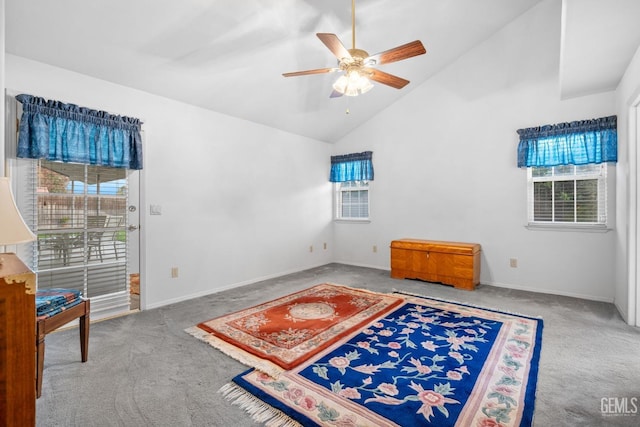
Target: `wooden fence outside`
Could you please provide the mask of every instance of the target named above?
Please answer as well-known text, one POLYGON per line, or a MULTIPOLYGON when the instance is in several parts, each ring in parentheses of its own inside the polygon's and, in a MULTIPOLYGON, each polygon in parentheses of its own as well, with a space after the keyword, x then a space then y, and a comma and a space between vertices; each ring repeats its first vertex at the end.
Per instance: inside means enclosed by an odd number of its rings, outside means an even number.
POLYGON ((89 196, 85 199, 84 195, 38 194, 38 229, 45 229, 72 228, 83 228, 86 216, 93 215, 107 215, 120 216, 124 217, 126 214, 126 196, 109 196, 101 195, 89 196))

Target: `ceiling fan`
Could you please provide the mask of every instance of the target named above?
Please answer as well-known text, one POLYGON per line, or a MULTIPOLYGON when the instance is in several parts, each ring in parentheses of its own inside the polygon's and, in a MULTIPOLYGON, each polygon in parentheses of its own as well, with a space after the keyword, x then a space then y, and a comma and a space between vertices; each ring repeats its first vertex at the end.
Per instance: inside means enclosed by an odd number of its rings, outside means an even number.
POLYGON ((338 67, 324 68, 295 72, 283 73, 283 77, 288 77, 315 74, 329 73, 339 71, 345 72, 333 85, 333 91, 330 97, 355 96, 369 91, 373 86, 370 80, 398 89, 404 88, 410 81, 372 67, 406 59, 427 53, 423 44, 418 40, 372 55, 365 51, 355 47, 355 0, 352 0, 352 48, 347 50, 335 34, 327 33, 316 33, 317 36, 338 59, 338 67))

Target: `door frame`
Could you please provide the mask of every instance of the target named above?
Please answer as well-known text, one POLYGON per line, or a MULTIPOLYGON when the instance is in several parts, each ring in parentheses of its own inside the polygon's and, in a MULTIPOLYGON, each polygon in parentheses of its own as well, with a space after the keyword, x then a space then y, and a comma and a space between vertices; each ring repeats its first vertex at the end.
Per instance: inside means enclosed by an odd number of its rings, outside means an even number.
POLYGON ((640 326, 640 284, 638 280, 638 270, 640 263, 640 254, 638 250, 638 243, 640 239, 640 230, 638 226, 638 190, 640 186, 640 175, 638 171, 640 164, 640 115, 640 88, 630 102, 628 109, 628 131, 629 175, 628 225, 627 260, 627 323, 634 326, 640 326))
MULTIPOLYGON (((137 207, 137 224, 133 224, 129 218, 127 226, 132 225, 138 226, 137 232, 138 240, 138 270, 140 281, 139 285, 140 289, 139 293, 140 301, 139 310, 142 311, 147 308, 146 275, 146 241, 145 237, 146 233, 146 210, 145 193, 146 185, 144 168, 133 172, 137 174, 137 188, 132 189, 131 184, 129 187, 129 205, 132 205, 132 194, 136 195, 137 199, 135 202, 137 207)), ((144 151, 145 143, 145 134, 143 129, 141 135, 144 151)), ((134 271, 130 271, 128 265, 128 274, 134 271)))

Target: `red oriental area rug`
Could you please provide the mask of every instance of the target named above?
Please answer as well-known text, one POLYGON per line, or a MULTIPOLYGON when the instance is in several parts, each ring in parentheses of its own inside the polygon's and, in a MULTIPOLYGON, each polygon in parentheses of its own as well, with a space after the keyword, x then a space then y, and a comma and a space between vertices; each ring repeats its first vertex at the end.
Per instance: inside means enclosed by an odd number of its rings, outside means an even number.
POLYGON ((272 427, 316 426, 339 427, 371 426, 492 427, 531 427, 533 423, 538 367, 542 342, 543 320, 539 319, 441 300, 406 295, 406 302, 294 368, 275 378, 253 369, 237 376, 219 390, 228 400, 246 410, 257 421, 272 427))
POLYGON ((243 363, 269 373, 276 374, 291 369, 352 332, 399 305, 403 301, 401 297, 325 283, 249 308, 206 321, 186 330, 190 334, 206 342, 243 363))

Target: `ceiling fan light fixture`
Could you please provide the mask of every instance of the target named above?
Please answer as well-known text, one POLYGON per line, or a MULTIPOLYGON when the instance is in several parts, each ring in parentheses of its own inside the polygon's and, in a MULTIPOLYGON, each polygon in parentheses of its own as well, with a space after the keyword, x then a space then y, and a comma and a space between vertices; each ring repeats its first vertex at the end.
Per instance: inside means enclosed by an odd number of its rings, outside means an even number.
POLYGON ((334 90, 346 96, 357 96, 365 93, 372 89, 373 85, 367 77, 361 74, 356 70, 351 70, 337 79, 333 86, 334 90))
POLYGON ((338 61, 338 67, 315 69, 282 74, 287 77, 327 73, 341 71, 345 73, 332 84, 334 90, 329 98, 336 98, 343 95, 350 96, 357 96, 365 93, 372 89, 373 85, 370 80, 397 89, 403 89, 410 81, 374 68, 380 65, 396 62, 427 53, 419 39, 373 55, 364 50, 356 48, 355 35, 355 0, 351 0, 351 8, 352 28, 352 49, 347 49, 336 35, 331 33, 315 33, 321 42, 329 49, 338 61))

